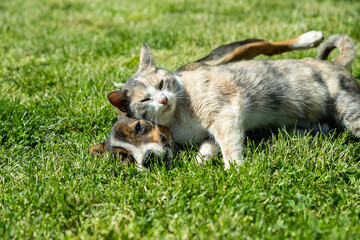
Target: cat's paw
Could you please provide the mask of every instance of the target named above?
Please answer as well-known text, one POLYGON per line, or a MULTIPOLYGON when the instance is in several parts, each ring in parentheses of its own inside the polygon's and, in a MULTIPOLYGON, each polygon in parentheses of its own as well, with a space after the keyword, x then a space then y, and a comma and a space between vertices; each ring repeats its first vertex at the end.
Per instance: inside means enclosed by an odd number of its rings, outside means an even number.
POLYGON ((299 36, 294 43, 293 42, 290 46, 291 49, 297 49, 301 50, 312 48, 317 46, 323 41, 324 37, 322 32, 320 31, 310 31, 299 36))
POLYGON ((211 159, 219 153, 219 148, 214 141, 210 140, 204 140, 206 141, 202 142, 198 153, 197 154, 196 158, 198 163, 202 166, 203 164, 211 159))
POLYGON ((196 159, 199 165, 202 166, 203 166, 204 163, 210 160, 213 156, 212 154, 203 154, 199 152, 196 157, 196 159))
POLYGON ((236 172, 239 172, 240 167, 243 166, 244 162, 244 157, 242 155, 238 158, 234 158, 229 161, 224 160, 225 171, 229 171, 231 167, 231 165, 235 168, 236 172), (237 160, 232 160, 235 159, 237 160))

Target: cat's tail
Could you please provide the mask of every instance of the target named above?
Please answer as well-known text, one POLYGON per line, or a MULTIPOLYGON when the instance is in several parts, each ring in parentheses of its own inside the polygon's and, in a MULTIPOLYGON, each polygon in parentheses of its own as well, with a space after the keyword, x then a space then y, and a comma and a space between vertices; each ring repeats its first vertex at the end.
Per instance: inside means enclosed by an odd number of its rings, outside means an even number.
POLYGON ((317 55, 317 59, 319 59, 326 60, 333 49, 338 48, 339 52, 339 54, 335 60, 333 62, 337 65, 345 68, 349 68, 356 56, 356 52, 355 45, 353 41, 349 36, 337 34, 329 37, 318 49, 317 55))

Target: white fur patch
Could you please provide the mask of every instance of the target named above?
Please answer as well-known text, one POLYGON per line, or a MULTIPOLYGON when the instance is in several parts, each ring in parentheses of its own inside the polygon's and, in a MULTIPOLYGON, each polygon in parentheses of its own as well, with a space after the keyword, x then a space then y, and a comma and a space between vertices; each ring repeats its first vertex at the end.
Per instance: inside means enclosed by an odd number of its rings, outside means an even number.
POLYGON ((219 153, 219 148, 214 142, 210 141, 205 141, 200 147, 200 149, 196 157, 197 161, 200 165, 203 165, 203 163, 208 161, 213 157, 219 153))
POLYGON ((299 36, 296 42, 290 45, 289 47, 292 49, 307 49, 315 47, 319 45, 322 41, 324 37, 323 38, 323 33, 320 31, 310 31, 299 36))
POLYGON ((172 120, 173 115, 176 108, 176 95, 173 93, 167 90, 162 91, 155 88, 151 86, 147 86, 146 90, 152 100, 148 103, 148 107, 147 111, 149 112, 149 117, 151 120, 157 124, 164 125, 169 125, 172 120), (166 105, 162 104, 161 101, 164 97, 166 97, 168 102, 166 105))
POLYGON ((167 152, 167 150, 162 144, 158 143, 150 143, 139 146, 138 147, 126 142, 116 140, 113 136, 110 139, 110 143, 112 147, 116 147, 123 148, 130 152, 135 159, 138 164, 142 166, 140 168, 144 169, 143 168, 143 163, 145 156, 148 151, 155 152, 159 153, 160 155, 168 153, 170 158, 172 157, 172 153, 169 148, 167 152))

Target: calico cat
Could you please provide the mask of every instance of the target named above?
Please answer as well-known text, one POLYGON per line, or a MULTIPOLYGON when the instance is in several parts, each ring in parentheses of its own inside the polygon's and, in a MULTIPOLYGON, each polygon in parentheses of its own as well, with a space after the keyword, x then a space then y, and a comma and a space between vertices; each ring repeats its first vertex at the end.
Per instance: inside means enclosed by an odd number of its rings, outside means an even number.
MULTIPOLYGON (((179 149, 174 146, 181 147, 173 142, 170 132, 167 128, 142 119, 136 119, 127 117, 125 112, 118 111, 118 120, 113 126, 107 140, 90 148, 89 153, 98 156, 106 153, 110 153, 121 160, 121 163, 132 163, 136 164, 138 169, 146 169, 158 160, 159 165, 165 163, 165 166, 170 167, 172 160, 172 153, 179 149)), ((234 42, 219 46, 204 57, 194 62, 187 63, 178 69, 177 72, 194 70, 203 64, 212 65, 218 65, 243 60, 251 59, 262 54, 269 56, 295 50, 302 50, 312 48, 318 46, 324 39, 321 31, 310 31, 291 39, 273 42, 262 39, 250 39, 234 42)), ((201 164, 217 154, 219 148, 213 143, 209 142, 209 144, 202 144, 202 148, 197 154, 197 161, 201 164)), ((328 46, 322 49, 327 53, 317 53, 321 56, 327 57, 330 49, 342 47, 342 42, 332 41, 330 45, 326 42, 323 44, 328 46)), ((124 83, 113 83, 117 87, 123 87, 124 83)))
POLYGON ((151 120, 170 129, 175 142, 180 143, 187 143, 193 141, 201 143, 200 149, 207 149, 214 150, 215 142, 219 145, 222 152, 225 169, 229 169, 231 164, 241 165, 243 161, 242 157, 244 134, 246 130, 267 126, 276 126, 280 125, 291 126, 296 122, 298 127, 308 127, 316 123, 331 120, 342 126, 347 127, 356 137, 360 137, 360 87, 354 78, 343 66, 349 66, 349 61, 343 63, 340 59, 354 59, 354 45, 351 39, 343 35, 333 40, 342 41, 344 48, 340 50, 338 65, 325 61, 309 58, 298 60, 250 60, 211 66, 207 64, 199 63, 194 69, 178 71, 173 74, 155 65, 148 46, 144 44, 141 51, 139 70, 129 79, 123 89, 111 92, 108 96, 110 102, 119 109, 134 118, 151 120))

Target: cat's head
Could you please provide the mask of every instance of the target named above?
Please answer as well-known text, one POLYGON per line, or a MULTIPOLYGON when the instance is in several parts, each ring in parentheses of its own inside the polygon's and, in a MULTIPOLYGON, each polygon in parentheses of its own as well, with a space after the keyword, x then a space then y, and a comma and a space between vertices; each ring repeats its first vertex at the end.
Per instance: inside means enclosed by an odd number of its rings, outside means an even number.
POLYGON ((127 113, 131 117, 150 120, 163 125, 168 125, 172 118, 176 108, 178 96, 181 89, 181 84, 175 75, 164 69, 158 68, 155 64, 148 45, 144 44, 141 51, 139 69, 127 82, 123 89, 110 92, 108 96, 110 103, 122 111, 127 113))
POLYGON ((153 165, 154 163, 158 163, 160 165, 165 165, 167 169, 171 166, 173 153, 175 149, 174 147, 172 138, 169 129, 163 126, 157 125, 149 121, 143 120, 139 120, 127 117, 125 113, 118 115, 118 121, 113 126, 109 136, 105 142, 95 145, 89 149, 89 152, 94 155, 101 155, 107 153, 113 154, 122 164, 135 163, 139 169, 144 170, 148 169, 152 166, 156 167, 157 164, 153 165))

